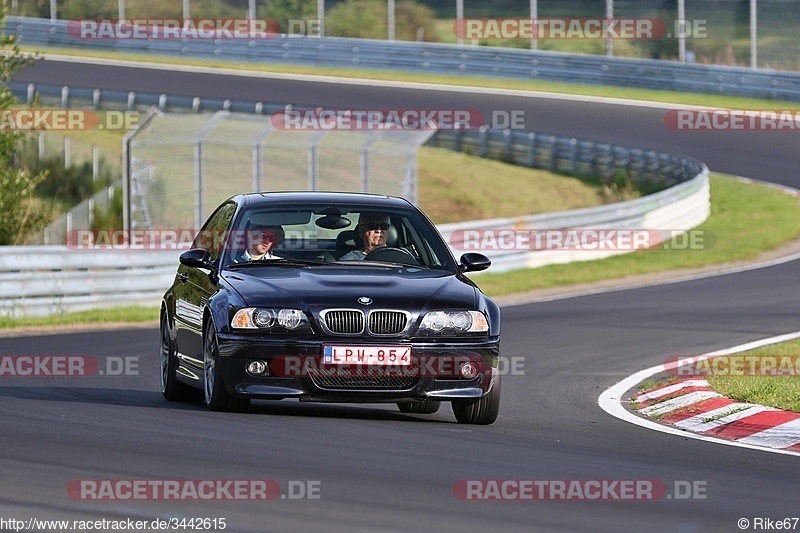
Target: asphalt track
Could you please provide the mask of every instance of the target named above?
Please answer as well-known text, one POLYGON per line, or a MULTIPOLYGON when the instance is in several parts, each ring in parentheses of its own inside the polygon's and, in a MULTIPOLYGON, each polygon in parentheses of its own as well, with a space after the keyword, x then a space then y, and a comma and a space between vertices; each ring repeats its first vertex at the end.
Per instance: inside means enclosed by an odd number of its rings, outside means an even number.
MULTIPOLYGON (((797 458, 691 440, 646 430, 608 416, 596 405, 600 392, 633 372, 663 362, 669 355, 692 355, 800 329, 800 270, 796 261, 762 269, 680 283, 509 307, 503 309, 503 356, 523 359, 523 373, 504 376, 503 405, 498 423, 485 427, 458 426, 447 408, 432 416, 401 415, 394 407, 257 402, 246 415, 208 413, 200 405, 175 405, 163 401, 158 391, 156 329, 1 339, 0 354, 58 354, 139 357, 140 376, 28 381, 4 379, 0 391, 0 517, 83 519, 95 518, 226 517, 229 531, 651 531, 655 532, 736 531, 739 517, 780 519, 800 515, 800 463, 797 458), (321 500, 254 502, 81 501, 70 499, 65 488, 74 479, 129 479, 275 479, 284 489, 290 480, 321 480, 321 500), (655 479, 672 486, 674 480, 705 482, 706 499, 643 501, 461 501, 452 492, 458 479, 655 479)), ((347 107, 448 108, 525 110, 536 129, 668 149, 698 157, 715 170, 799 186, 797 133, 692 134, 668 131, 662 124, 663 110, 504 96, 448 95, 442 92, 330 85, 164 72, 131 71, 45 62, 17 79, 99 87, 347 107)))

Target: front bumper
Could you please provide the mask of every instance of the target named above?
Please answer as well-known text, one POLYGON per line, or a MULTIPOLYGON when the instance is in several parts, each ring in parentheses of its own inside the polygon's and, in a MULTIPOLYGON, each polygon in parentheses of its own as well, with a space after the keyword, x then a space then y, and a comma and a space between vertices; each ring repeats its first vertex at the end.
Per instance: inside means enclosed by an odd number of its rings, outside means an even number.
POLYGON ((427 342, 344 338, 326 339, 290 339, 234 333, 218 333, 218 342, 222 380, 228 393, 241 398, 270 399, 296 398, 306 401, 357 402, 392 402, 430 399, 448 401, 480 398, 490 390, 499 364, 499 337, 468 339, 461 342, 427 342), (412 362, 411 367, 332 367, 321 363, 324 344, 371 346, 411 346, 412 362), (254 376, 245 370, 248 363, 257 360, 267 362, 270 375, 254 376), (474 377, 462 377, 460 371, 462 363, 474 363, 477 373, 474 377))

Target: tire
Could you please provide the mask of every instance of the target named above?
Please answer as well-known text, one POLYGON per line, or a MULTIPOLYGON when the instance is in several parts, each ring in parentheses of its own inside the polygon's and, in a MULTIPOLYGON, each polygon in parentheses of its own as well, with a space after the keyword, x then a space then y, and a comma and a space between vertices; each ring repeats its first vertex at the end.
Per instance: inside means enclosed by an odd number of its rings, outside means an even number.
POLYGON ((439 410, 441 402, 427 399, 420 402, 415 402, 397 403, 399 410, 404 413, 413 414, 434 414, 439 410))
POLYGON ((160 323, 160 335, 161 339, 160 356, 160 370, 161 392, 165 399, 169 401, 182 402, 194 402, 202 400, 202 392, 177 380, 176 373, 178 365, 176 353, 170 334, 166 313, 162 312, 160 323))
POLYGON ((491 424, 495 422, 499 413, 501 390, 501 378, 499 374, 495 377, 493 386, 490 392, 478 400, 466 401, 452 401, 452 409, 457 421, 462 424, 485 425, 491 424))
POLYGON ((231 396, 225 388, 222 380, 219 375, 220 359, 214 326, 210 318, 206 324, 203 339, 203 349, 204 367, 203 375, 205 404, 211 411, 226 412, 245 412, 249 408, 250 400, 231 396))

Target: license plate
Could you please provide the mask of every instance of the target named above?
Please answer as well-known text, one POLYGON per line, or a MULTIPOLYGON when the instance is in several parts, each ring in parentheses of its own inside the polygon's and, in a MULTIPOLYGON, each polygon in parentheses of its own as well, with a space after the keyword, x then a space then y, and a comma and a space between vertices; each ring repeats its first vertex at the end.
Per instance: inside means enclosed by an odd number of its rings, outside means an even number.
POLYGON ((325 345, 323 349, 323 364, 344 365, 398 366, 411 366, 411 346, 338 346, 325 345))

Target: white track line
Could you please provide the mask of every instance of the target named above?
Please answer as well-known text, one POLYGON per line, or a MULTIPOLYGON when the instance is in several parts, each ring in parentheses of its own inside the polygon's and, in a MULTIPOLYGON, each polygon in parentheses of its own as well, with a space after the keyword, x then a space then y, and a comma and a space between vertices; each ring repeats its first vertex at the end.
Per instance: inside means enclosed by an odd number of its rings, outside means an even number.
MULTIPOLYGON (((598 404, 604 411, 613 416, 641 427, 679 436, 719 444, 788 455, 800 456, 800 453, 782 449, 767 448, 739 441, 731 441, 694 433, 674 427, 660 424, 650 419, 642 418, 624 408, 621 402, 626 392, 645 380, 666 370, 663 364, 637 372, 611 387, 601 394, 598 400, 598 404)), ((763 339, 706 354, 703 356, 727 355, 760 347, 800 338, 800 331, 763 339)))

